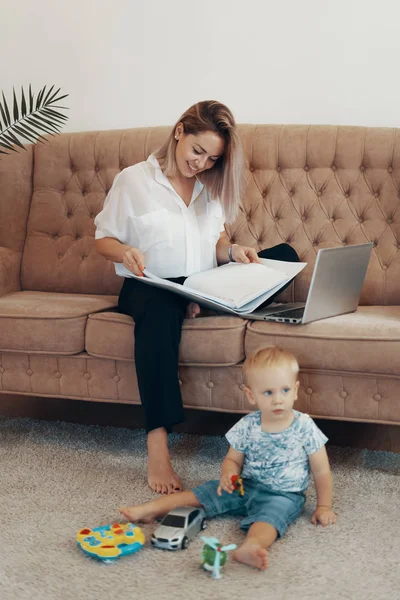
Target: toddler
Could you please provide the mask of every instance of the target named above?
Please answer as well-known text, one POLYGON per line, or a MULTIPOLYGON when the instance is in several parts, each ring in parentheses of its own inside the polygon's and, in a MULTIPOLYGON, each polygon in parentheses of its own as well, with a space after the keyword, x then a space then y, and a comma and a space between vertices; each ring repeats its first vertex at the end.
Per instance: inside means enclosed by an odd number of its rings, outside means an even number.
POLYGON ((292 409, 298 395, 298 362, 292 354, 277 347, 267 347, 257 351, 247 358, 243 366, 244 390, 248 401, 259 409, 241 418, 226 435, 230 448, 222 464, 220 480, 209 481, 189 491, 185 491, 162 497, 145 504, 122 508, 121 513, 132 522, 150 522, 179 506, 203 507, 208 518, 226 514, 242 515, 241 528, 248 532, 243 544, 232 554, 234 559, 262 570, 268 567, 268 550, 277 537, 281 537, 289 525, 295 521, 302 511, 305 501, 305 494, 312 472, 316 488, 317 504, 312 516, 312 524, 325 526, 336 523, 336 516, 332 509, 332 478, 325 446, 327 439, 309 416, 292 409), (239 495, 231 481, 233 475, 242 477, 245 492, 244 496, 239 495))

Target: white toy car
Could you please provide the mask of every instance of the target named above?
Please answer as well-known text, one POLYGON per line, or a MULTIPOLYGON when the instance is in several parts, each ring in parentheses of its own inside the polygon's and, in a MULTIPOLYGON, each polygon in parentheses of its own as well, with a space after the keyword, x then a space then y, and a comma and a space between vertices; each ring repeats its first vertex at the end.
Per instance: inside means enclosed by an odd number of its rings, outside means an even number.
POLYGON ((204 509, 185 506, 171 510, 163 519, 152 535, 151 542, 154 547, 171 550, 186 549, 190 540, 196 536, 200 531, 206 528, 206 521, 204 509))

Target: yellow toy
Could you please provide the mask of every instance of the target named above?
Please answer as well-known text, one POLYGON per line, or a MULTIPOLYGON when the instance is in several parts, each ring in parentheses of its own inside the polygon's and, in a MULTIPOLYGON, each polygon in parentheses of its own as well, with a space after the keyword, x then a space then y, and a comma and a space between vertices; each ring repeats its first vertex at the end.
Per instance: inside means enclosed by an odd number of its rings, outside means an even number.
POLYGON ((83 551, 91 556, 106 562, 111 562, 120 557, 135 553, 144 545, 145 540, 145 536, 140 528, 130 523, 124 524, 115 523, 115 524, 94 528, 96 529, 85 528, 79 531, 77 535, 77 544, 83 551))

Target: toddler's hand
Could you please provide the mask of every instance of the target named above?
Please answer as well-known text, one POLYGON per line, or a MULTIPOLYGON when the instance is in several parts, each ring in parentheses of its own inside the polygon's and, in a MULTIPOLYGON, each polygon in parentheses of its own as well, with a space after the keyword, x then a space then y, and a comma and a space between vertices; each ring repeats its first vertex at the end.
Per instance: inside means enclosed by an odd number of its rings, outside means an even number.
POLYGON ((233 474, 226 474, 221 477, 219 485, 217 489, 217 493, 220 497, 222 495, 222 491, 225 491, 231 494, 235 491, 235 487, 234 486, 231 482, 231 478, 233 474))
POLYGON ((328 525, 335 524, 336 522, 336 515, 331 508, 327 507, 317 507, 312 516, 311 520, 314 525, 318 525, 318 521, 324 528, 328 525))

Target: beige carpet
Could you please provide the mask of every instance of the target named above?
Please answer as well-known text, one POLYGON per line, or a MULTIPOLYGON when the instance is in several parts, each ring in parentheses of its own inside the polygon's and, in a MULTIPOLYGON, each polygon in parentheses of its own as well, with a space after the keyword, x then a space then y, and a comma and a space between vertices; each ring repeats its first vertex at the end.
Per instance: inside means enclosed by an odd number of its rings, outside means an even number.
MULTIPOLYGON (((333 470, 338 524, 330 529, 315 528, 310 522, 315 490, 310 488, 305 512, 283 539, 275 544, 270 554, 271 565, 268 571, 261 573, 229 561, 220 581, 214 581, 198 567, 202 541, 195 539, 186 551, 168 552, 151 548, 148 544, 137 554, 107 566, 85 556, 75 545, 75 533, 84 526, 94 527, 118 520, 117 506, 150 499, 152 495, 145 483, 145 437, 143 431, 34 421, 27 419, 0 419, 0 600, 79 600, 190 599, 200 598, 209 599, 342 600, 381 600, 400 598, 400 509, 400 455, 332 447, 328 448, 333 470)), ((226 450, 224 438, 179 434, 170 438, 174 462, 187 487, 217 475, 220 462, 226 450)), ((207 533, 221 538, 225 543, 240 542, 243 536, 235 518, 210 520, 207 533)), ((148 538, 154 526, 147 525, 142 528, 148 538)))

